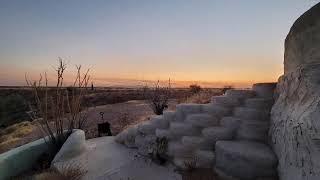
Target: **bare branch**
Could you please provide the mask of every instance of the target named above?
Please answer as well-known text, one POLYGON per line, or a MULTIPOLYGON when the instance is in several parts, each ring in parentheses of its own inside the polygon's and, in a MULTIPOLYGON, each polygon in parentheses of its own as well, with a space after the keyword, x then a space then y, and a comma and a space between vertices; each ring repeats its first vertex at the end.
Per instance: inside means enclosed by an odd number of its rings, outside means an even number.
POLYGON ((48 79, 46 71, 43 77, 41 73, 39 80, 32 82, 28 79, 27 74, 25 74, 25 79, 28 86, 32 88, 34 94, 35 100, 35 108, 32 107, 30 102, 30 107, 31 111, 30 116, 34 119, 38 118, 40 131, 43 132, 49 140, 48 143, 55 146, 57 150, 61 147, 63 143, 74 128, 82 129, 85 124, 87 117, 85 114, 81 114, 81 110, 83 109, 82 102, 83 97, 85 94, 85 90, 88 84, 89 78, 89 68, 84 74, 81 78, 81 66, 77 66, 77 73, 75 82, 72 88, 72 92, 70 97, 67 89, 63 87, 64 75, 66 68, 66 63, 60 57, 58 60, 58 65, 55 69, 56 73, 56 87, 52 90, 48 86, 48 79), (39 118, 35 112, 38 112, 41 118, 39 118), (44 78, 44 84, 42 84, 43 79, 44 78), (67 134, 65 131, 66 128, 67 134), (67 123, 63 122, 66 121, 67 123))

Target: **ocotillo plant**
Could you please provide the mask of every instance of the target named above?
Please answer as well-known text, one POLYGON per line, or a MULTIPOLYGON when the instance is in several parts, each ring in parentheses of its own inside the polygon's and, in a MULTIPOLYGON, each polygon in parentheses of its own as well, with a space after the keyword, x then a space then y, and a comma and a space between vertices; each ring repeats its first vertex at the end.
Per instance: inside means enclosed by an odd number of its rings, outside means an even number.
POLYGON ((87 119, 86 117, 86 113, 82 112, 85 109, 82 105, 82 100, 87 90, 87 86, 89 79, 89 69, 83 74, 81 74, 81 66, 76 66, 77 70, 75 81, 71 87, 65 88, 64 83, 64 73, 66 69, 66 63, 59 57, 59 66, 55 69, 57 73, 57 79, 55 87, 48 87, 48 81, 47 74, 44 72, 44 80, 41 74, 39 81, 29 81, 26 75, 26 81, 29 87, 31 87, 33 91, 35 102, 35 106, 30 106, 32 112, 31 117, 37 120, 41 131, 46 138, 44 138, 49 145, 54 147, 57 152, 71 133, 73 129, 82 129, 87 119))

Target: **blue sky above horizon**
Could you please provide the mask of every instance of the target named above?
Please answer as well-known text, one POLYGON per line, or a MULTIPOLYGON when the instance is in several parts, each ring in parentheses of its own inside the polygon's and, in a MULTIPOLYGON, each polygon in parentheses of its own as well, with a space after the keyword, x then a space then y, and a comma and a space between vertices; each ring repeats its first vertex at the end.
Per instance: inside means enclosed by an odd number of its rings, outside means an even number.
POLYGON ((276 81, 278 76, 283 73, 283 45, 285 37, 294 21, 303 13, 319 1, 313 0, 271 0, 267 1, 239 0, 203 0, 199 1, 191 0, 103 0, 89 1, 79 0, 57 1, 35 0, 22 1, 16 0, 0 0, 0 85, 24 85, 24 73, 28 72, 32 77, 36 77, 40 72, 53 71, 51 66, 56 64, 58 56, 64 58, 69 64, 69 69, 74 71, 73 64, 81 64, 92 69, 92 77, 101 85, 107 85, 110 80, 123 79, 153 80, 170 78, 177 81, 242 83, 246 84, 265 81, 276 81))

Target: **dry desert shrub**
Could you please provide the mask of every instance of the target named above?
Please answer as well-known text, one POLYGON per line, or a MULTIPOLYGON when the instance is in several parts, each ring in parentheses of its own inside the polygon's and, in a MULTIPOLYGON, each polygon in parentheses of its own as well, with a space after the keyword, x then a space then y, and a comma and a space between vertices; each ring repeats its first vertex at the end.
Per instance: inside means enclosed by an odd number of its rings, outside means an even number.
POLYGON ((87 171, 83 169, 80 165, 74 164, 68 165, 66 165, 61 168, 60 167, 61 171, 51 168, 44 171, 38 173, 34 175, 25 176, 21 176, 13 179, 18 180, 26 179, 35 180, 80 180, 87 171))
POLYGON ((193 94, 199 93, 201 90, 202 89, 200 85, 194 84, 193 84, 189 86, 190 92, 193 94))
POLYGON ((212 96, 220 95, 221 93, 221 91, 219 90, 214 90, 204 89, 197 93, 185 98, 186 99, 180 100, 180 103, 190 103, 203 104, 210 103, 212 96))
POLYGON ((31 133, 32 133, 35 128, 35 127, 32 123, 28 122, 22 122, 8 127, 2 130, 0 130, 0 153, 4 152, 16 146, 21 140, 23 138, 31 133))
POLYGON ((44 172, 40 174, 38 174, 31 178, 29 179, 38 180, 65 180, 65 177, 59 173, 58 173, 54 171, 48 171, 44 172))
POLYGON ((61 171, 59 172, 64 178, 65 176, 66 180, 77 180, 81 179, 82 176, 87 172, 83 167, 78 164, 72 163, 73 164, 66 165, 61 168, 60 167, 61 171))
POLYGON ((153 161, 161 165, 164 165, 167 161, 169 157, 167 156, 168 140, 166 137, 161 137, 163 138, 157 138, 155 143, 152 146, 152 151, 150 155, 153 161))
POLYGON ((192 171, 188 171, 182 172, 182 180, 220 180, 216 174, 213 170, 214 169, 208 168, 198 168, 200 169, 195 169, 192 171))
POLYGON ((31 123, 27 121, 23 121, 25 122, 18 123, 8 127, 2 130, 0 130, 0 136, 1 134, 0 141, 5 137, 3 136, 7 136, 9 135, 13 137, 21 137, 28 134, 33 131, 34 125, 31 123))
POLYGON ((169 99, 171 96, 171 83, 169 78, 168 85, 166 86, 160 86, 160 81, 158 80, 154 87, 149 89, 146 85, 146 87, 144 87, 144 91, 145 91, 148 97, 145 99, 148 99, 150 106, 153 111, 156 115, 162 115, 164 110, 168 108, 169 99))
POLYGON ((67 88, 64 85, 64 73, 66 69, 66 63, 59 57, 59 63, 56 69, 57 76, 56 77, 56 84, 53 88, 48 86, 48 81, 47 74, 44 72, 44 80, 41 74, 39 81, 31 81, 26 77, 27 85, 32 88, 35 101, 35 107, 30 105, 31 112, 30 115, 32 119, 36 119, 45 140, 50 147, 55 152, 57 152, 71 133, 73 129, 83 129, 86 122, 86 113, 81 112, 86 109, 83 105, 83 98, 87 91, 87 87, 89 79, 89 68, 83 75, 81 72, 81 66, 76 66, 77 70, 76 77, 72 86, 67 88))
POLYGON ((19 143, 21 139, 19 138, 12 138, 8 139, 0 143, 0 153, 1 153, 5 152, 9 150, 13 147, 14 147, 19 143))
POLYGON ((186 171, 192 172, 192 171, 196 169, 198 165, 198 159, 195 155, 194 157, 191 157, 190 159, 183 162, 186 169, 186 171))

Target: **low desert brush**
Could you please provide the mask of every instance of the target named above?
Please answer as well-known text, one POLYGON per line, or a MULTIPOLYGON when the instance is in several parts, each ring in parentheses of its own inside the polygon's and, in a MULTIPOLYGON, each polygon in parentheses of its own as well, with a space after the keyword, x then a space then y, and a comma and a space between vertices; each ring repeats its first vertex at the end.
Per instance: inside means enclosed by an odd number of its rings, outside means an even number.
POLYGON ((220 180, 212 168, 198 168, 191 171, 186 171, 182 172, 182 180, 220 180))
POLYGON ((201 90, 202 89, 200 85, 194 84, 193 84, 189 86, 190 92, 193 94, 199 93, 201 90))
POLYGON ((152 153, 150 154, 152 159, 157 163, 159 163, 161 165, 165 164, 168 158, 167 154, 168 143, 168 139, 165 137, 160 138, 158 137, 152 147, 152 153))
POLYGON ((8 127, 0 131, 0 153, 8 150, 17 145, 21 140, 23 138, 31 133, 32 133, 35 128, 35 127, 32 123, 28 122, 22 122, 8 127))
POLYGON ((59 57, 59 64, 56 69, 56 84, 53 88, 48 86, 48 81, 47 74, 44 72, 44 80, 41 74, 39 81, 31 81, 26 77, 27 85, 32 88, 36 105, 35 106, 30 105, 31 111, 30 115, 34 120, 36 118, 41 131, 46 138, 44 138, 48 145, 52 146, 56 152, 58 151, 67 138, 71 133, 73 129, 83 129, 86 122, 86 113, 81 112, 86 109, 83 106, 83 97, 86 93, 89 79, 89 68, 83 75, 81 72, 81 66, 77 66, 77 72, 75 80, 71 88, 65 88, 64 83, 64 73, 66 69, 66 63, 59 57))
POLYGON ((190 103, 203 104, 210 103, 212 96, 218 95, 217 94, 217 92, 208 90, 203 90, 199 92, 191 95, 192 96, 187 97, 183 100, 181 100, 181 103, 190 103))
POLYGON ((79 180, 85 175, 87 171, 82 168, 81 166, 75 164, 69 165, 71 164, 58 168, 61 170, 59 171, 53 168, 50 168, 43 171, 30 176, 30 175, 26 177, 20 177, 14 179, 16 180, 24 179, 37 180, 79 180))
POLYGON ((146 100, 147 99, 148 99, 150 107, 156 115, 162 115, 164 110, 168 108, 169 99, 171 96, 171 83, 169 78, 168 85, 169 86, 160 86, 160 81, 157 81, 157 82, 153 88, 144 87, 145 89, 149 89, 149 91, 147 90, 143 90, 150 93, 147 94, 146 100))
POLYGON ((183 164, 184 162, 184 166, 186 170, 187 171, 192 171, 196 169, 198 165, 198 158, 195 156, 194 156, 189 159, 184 161, 183 164))

